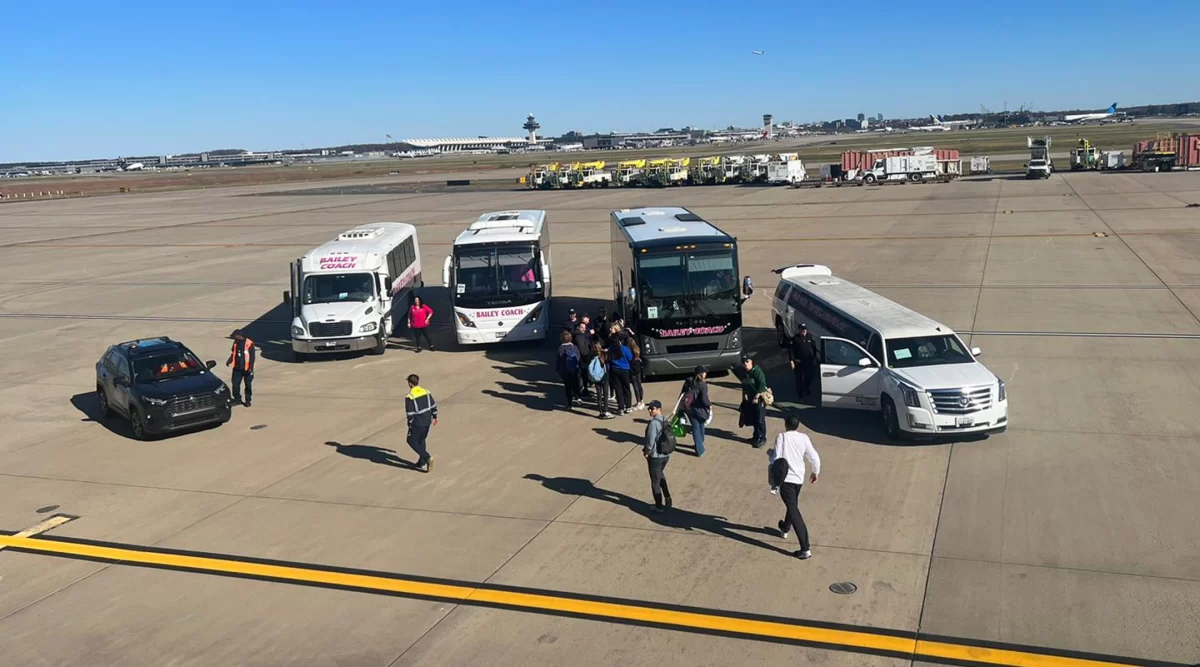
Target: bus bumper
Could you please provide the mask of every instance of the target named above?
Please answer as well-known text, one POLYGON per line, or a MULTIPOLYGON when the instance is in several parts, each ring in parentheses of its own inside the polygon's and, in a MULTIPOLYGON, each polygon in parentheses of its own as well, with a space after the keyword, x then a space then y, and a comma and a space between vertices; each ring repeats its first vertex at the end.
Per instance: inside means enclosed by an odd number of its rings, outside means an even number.
POLYGON ((516 326, 510 330, 494 329, 459 328, 456 332, 458 343, 464 345, 470 345, 500 342, 512 342, 536 340, 544 340, 547 335, 546 325, 540 323, 516 326))
POLYGON ((368 350, 374 348, 377 343, 377 336, 373 334, 346 338, 320 339, 292 339, 292 348, 294 352, 304 354, 325 354, 343 352, 352 352, 368 350))
POLYGON ((645 376, 691 374, 697 366, 705 366, 711 371, 728 370, 734 368, 740 361, 743 350, 736 348, 732 349, 649 356, 645 357, 644 372, 645 376))

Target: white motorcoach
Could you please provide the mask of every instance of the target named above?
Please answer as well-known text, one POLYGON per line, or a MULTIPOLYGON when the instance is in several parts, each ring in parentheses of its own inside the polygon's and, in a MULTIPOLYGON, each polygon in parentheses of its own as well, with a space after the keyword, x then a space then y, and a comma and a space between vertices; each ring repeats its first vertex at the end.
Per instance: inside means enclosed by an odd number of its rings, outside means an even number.
POLYGON ((408 223, 380 222, 364 225, 340 234, 336 239, 310 251, 292 264, 290 300, 292 307, 291 343, 296 360, 315 354, 366 350, 376 354, 383 354, 394 326, 394 312, 405 315, 412 298, 413 290, 423 286, 419 248, 415 228, 408 223))
POLYGON ((893 438, 917 435, 939 435, 1003 431, 1007 425, 1007 397, 1004 383, 975 359, 982 351, 968 346, 949 328, 865 288, 833 276, 829 268, 820 265, 800 264, 774 270, 781 277, 772 305, 774 324, 781 346, 793 336, 803 322, 819 342, 821 406, 880 411, 887 434, 893 438))
POLYGON ((454 312, 455 330, 459 344, 477 344, 539 339, 544 339, 550 330, 551 270, 550 230, 544 210, 515 210, 484 213, 454 240, 452 254, 446 257, 443 268, 443 285, 448 288, 454 312))

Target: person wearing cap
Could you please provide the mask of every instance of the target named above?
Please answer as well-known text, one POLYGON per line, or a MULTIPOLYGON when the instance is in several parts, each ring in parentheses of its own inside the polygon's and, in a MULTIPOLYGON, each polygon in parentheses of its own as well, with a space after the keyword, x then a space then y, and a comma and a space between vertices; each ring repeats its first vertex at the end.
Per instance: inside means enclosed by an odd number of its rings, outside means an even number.
POLYGON ((661 402, 657 400, 653 400, 646 404, 650 419, 646 427, 643 454, 647 461, 655 512, 660 513, 666 509, 672 507, 672 500, 665 475, 665 468, 669 460, 670 455, 659 452, 658 445, 659 436, 665 428, 669 428, 664 417, 661 402))
POLYGON ((568 317, 563 326, 564 330, 574 335, 579 321, 576 310, 572 308, 568 312, 568 317))
POLYGON ((695 368, 692 376, 685 380, 681 393, 680 404, 680 410, 690 423, 696 456, 703 457, 705 450, 705 429, 710 418, 712 406, 706 381, 708 369, 702 365, 695 368))
POLYGON ((816 376, 817 358, 817 344, 805 324, 801 323, 798 331, 789 342, 788 349, 789 362, 794 374, 797 394, 802 399, 808 396, 811 392, 811 385, 816 376))
POLYGON ((242 393, 241 389, 243 382, 245 389, 244 407, 250 407, 252 399, 252 383, 256 361, 256 348, 252 340, 247 337, 242 330, 238 329, 230 335, 233 340, 231 354, 226 363, 227 367, 232 366, 232 375, 231 388, 233 401, 242 403, 242 393))
POLYGON ((753 433, 749 441, 756 449, 766 445, 766 405, 763 397, 768 387, 765 374, 748 354, 741 357, 745 373, 742 381, 743 399, 741 407, 741 425, 753 425, 753 433))

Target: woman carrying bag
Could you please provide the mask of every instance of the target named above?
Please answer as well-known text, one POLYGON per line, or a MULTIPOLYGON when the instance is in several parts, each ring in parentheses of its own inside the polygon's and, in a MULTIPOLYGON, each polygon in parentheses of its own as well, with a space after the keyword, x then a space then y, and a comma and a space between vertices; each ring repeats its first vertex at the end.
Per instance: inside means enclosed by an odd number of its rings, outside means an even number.
POLYGON ((693 441, 697 458, 704 456, 705 429, 712 419, 712 406, 709 396, 708 386, 706 380, 708 369, 704 366, 698 366, 691 377, 685 380, 678 403, 679 414, 691 425, 693 441))

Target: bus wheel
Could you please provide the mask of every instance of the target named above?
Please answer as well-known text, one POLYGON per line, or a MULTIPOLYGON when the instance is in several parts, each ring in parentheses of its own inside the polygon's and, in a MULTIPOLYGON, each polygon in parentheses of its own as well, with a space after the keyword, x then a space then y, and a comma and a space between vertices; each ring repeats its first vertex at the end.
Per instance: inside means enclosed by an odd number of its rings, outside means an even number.
POLYGON ((381 333, 377 336, 376 345, 371 349, 370 353, 377 356, 385 353, 387 346, 387 337, 381 333))

